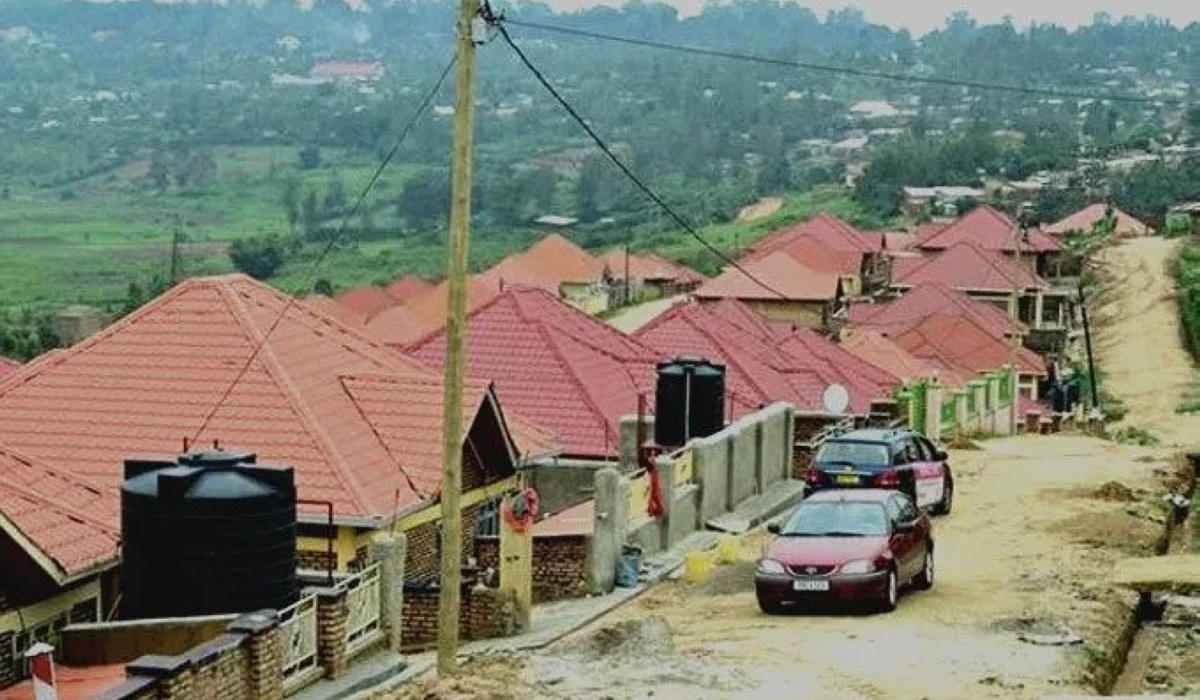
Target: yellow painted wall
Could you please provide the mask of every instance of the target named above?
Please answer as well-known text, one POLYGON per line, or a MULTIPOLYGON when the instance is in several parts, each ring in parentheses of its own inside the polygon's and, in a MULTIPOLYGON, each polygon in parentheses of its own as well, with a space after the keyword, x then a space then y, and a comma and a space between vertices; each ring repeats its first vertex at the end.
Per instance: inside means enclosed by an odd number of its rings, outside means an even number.
MULTIPOLYGON (((366 547, 377 538, 390 531, 392 528, 374 529, 360 529, 340 526, 334 548, 337 560, 337 571, 346 571, 360 548, 366 547)), ((465 509, 501 495, 517 486, 517 475, 462 494, 461 507, 465 509)), ((436 503, 402 518, 395 526, 396 531, 404 532, 424 524, 438 520, 441 516, 441 505, 436 503)), ((324 553, 327 547, 327 542, 324 538, 302 537, 298 541, 298 549, 305 551, 324 553)))
MULTIPOLYGON (((101 595, 99 577, 86 583, 34 604, 22 607, 19 611, 13 610, 0 614, 0 633, 11 632, 20 632, 23 628, 31 629, 69 612, 74 605, 95 598, 98 607, 101 595)), ((98 616, 104 612, 97 610, 98 616)))
POLYGON ((862 294, 862 284, 860 276, 856 275, 851 276, 842 276, 841 279, 844 291, 847 296, 858 296, 862 294))
POLYGON ((820 302, 788 302, 754 301, 749 304, 754 310, 770 320, 792 323, 812 329, 821 329, 824 324, 824 316, 825 304, 820 302))

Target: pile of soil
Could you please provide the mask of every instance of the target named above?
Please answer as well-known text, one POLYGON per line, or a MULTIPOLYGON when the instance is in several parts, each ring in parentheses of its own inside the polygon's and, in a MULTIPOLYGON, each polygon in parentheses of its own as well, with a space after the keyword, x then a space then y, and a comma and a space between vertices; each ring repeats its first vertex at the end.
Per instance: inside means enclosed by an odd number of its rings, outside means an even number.
POLYGON ((1109 501, 1130 502, 1137 500, 1137 497, 1133 490, 1118 481, 1108 481, 1095 491, 1096 498, 1109 501))
POLYGON ((635 658, 642 659, 672 654, 675 650, 671 632, 665 619, 657 614, 642 618, 626 620, 599 629, 584 637, 564 642, 558 650, 563 653, 593 659, 613 660, 623 658, 635 658))
POLYGON ((427 676, 403 686, 393 693, 383 696, 382 700, 539 700, 543 697, 534 692, 522 679, 523 664, 519 659, 506 655, 489 655, 470 659, 460 667, 460 672, 450 677, 427 676))

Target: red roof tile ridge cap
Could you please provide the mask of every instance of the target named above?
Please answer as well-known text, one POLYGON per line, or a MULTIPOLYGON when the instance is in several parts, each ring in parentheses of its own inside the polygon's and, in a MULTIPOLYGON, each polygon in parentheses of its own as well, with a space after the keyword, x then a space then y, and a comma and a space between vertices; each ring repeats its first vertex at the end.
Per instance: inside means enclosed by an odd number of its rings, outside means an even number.
POLYGON ((350 492, 360 509, 369 510, 370 500, 361 484, 355 478, 344 458, 329 440, 319 421, 302 398, 290 376, 269 344, 262 341, 264 337, 258 330, 238 293, 229 286, 220 290, 223 299, 254 348, 262 344, 258 356, 267 373, 283 393, 296 416, 303 422, 305 432, 316 448, 334 467, 335 477, 350 492))

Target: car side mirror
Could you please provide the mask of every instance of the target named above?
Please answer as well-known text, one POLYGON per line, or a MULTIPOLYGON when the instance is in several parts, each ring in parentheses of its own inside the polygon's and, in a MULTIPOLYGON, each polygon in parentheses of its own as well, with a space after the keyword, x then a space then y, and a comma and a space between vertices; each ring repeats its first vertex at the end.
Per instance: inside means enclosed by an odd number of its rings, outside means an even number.
POLYGON ((769 522, 766 528, 768 533, 775 535, 779 535, 781 532, 781 525, 777 522, 769 522))

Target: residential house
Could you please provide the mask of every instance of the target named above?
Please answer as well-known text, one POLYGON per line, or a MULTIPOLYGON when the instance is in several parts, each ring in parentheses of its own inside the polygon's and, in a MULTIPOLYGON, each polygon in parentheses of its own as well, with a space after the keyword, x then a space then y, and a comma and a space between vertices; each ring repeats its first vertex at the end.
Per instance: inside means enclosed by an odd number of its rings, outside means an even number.
POLYGON ((734 300, 723 300, 711 303, 686 303, 678 305, 635 332, 633 338, 654 349, 663 359, 686 355, 699 355, 725 364, 727 374, 728 416, 735 418, 777 401, 791 402, 803 416, 824 415, 823 396, 825 389, 832 384, 842 384, 850 395, 849 414, 865 416, 870 413, 873 402, 890 397, 900 383, 897 377, 863 361, 811 330, 762 318, 750 305, 734 300))
POLYGON ((903 265, 893 287, 900 290, 940 283, 962 292, 975 299, 997 306, 1033 331, 1065 333, 1073 317, 1073 291, 1054 289, 1045 281, 1025 266, 1018 266, 1012 258, 1007 258, 1000 253, 986 250, 971 240, 962 240, 944 251, 903 265))
MULTIPOLYGON (((366 333, 379 342, 401 349, 444 327, 447 321, 449 293, 449 282, 443 282, 430 290, 421 294, 404 304, 395 306, 380 313, 366 323, 366 333)), ((466 301, 468 313, 494 298, 498 293, 498 288, 495 284, 485 281, 477 275, 468 278, 466 285, 466 301)))
POLYGON ((784 252, 805 266, 814 270, 837 273, 841 279, 846 295, 852 297, 872 295, 887 288, 890 280, 890 259, 886 252, 886 240, 882 234, 859 232, 843 221, 831 215, 821 214, 804 222, 773 232, 750 249, 748 259, 762 258, 776 252, 784 252))
POLYGON ((736 266, 727 268, 721 275, 704 283, 693 293, 693 297, 702 302, 713 302, 729 299, 745 302, 758 313, 771 320, 782 321, 820 330, 830 327, 845 295, 840 275, 811 269, 796 260, 785 252, 779 251, 760 258, 748 259, 736 266))
MULTIPOLYGON (((918 328, 930 329, 925 323, 930 319, 965 319, 962 329, 975 337, 981 332, 993 337, 994 343, 980 344, 993 353, 996 347, 1009 348, 1022 363, 1017 381, 1023 394, 1035 399, 1038 394, 1038 380, 1045 376, 1045 362, 1022 344, 1029 329, 996 306, 970 297, 941 283, 931 283, 914 288, 895 300, 881 304, 855 304, 847 309, 848 328, 842 331, 843 335, 862 329, 873 331, 898 344, 911 355, 933 362, 941 371, 952 371, 970 378, 977 373, 974 359, 950 361, 938 354, 934 335, 929 348, 917 342, 923 335, 909 336, 907 343, 900 343, 899 338, 918 328)), ((958 341, 947 337, 940 341, 949 346, 958 341)), ((1001 363, 986 370, 1001 369, 1006 362, 1001 363)), ((957 349, 947 357, 957 358, 957 349)), ((942 320, 942 327, 950 325, 942 320)))
POLYGON ((873 365, 897 377, 905 384, 935 377, 944 385, 954 389, 961 388, 971 378, 943 368, 933 362, 913 355, 881 333, 867 328, 847 328, 841 335, 840 346, 860 359, 873 365))
POLYGON ((905 214, 911 217, 926 215, 940 215, 953 216, 957 215, 960 203, 965 202, 977 203, 984 199, 986 192, 981 189, 959 186, 934 186, 932 187, 904 187, 904 203, 903 207, 905 214))
POLYGON ((335 295, 334 299, 366 322, 381 312, 396 305, 397 301, 386 289, 377 285, 371 284, 349 288, 335 295))
POLYGON ((1023 233, 1014 219, 990 206, 982 205, 949 224, 930 226, 923 229, 915 245, 916 249, 928 254, 946 250, 963 241, 973 242, 984 250, 997 252, 1016 259, 1034 273, 1044 277, 1053 276, 1062 248, 1056 240, 1037 228, 1033 228, 1023 233))
MULTIPOLYGON (((88 615, 98 615, 93 574, 113 565, 118 558, 119 490, 126 458, 150 455, 176 455, 188 446, 216 443, 256 452, 263 461, 295 467, 300 498, 328 502, 333 508, 333 530, 323 508, 300 507, 300 561, 304 567, 354 569, 378 532, 394 529, 408 533, 407 576, 433 576, 437 570, 443 379, 423 366, 243 275, 190 279, 78 345, 45 356, 0 379, 0 445, 3 451, 0 485, 0 551, 5 589, 17 587, 22 615, 0 613, 0 635, 17 633, 31 621, 88 603, 88 615)), ((492 385, 472 380, 464 389, 463 515, 467 546, 485 512, 493 519, 499 497, 516 486, 515 468, 520 456, 541 449, 545 434, 502 412, 492 385)), ((112 601, 106 598, 100 608, 106 616, 112 601)))
POLYGON ((480 280, 495 287, 499 291, 512 285, 533 286, 545 289, 587 313, 597 313, 608 309, 610 294, 604 262, 560 234, 554 233, 544 236, 528 249, 508 257, 479 275, 480 280))
POLYGON ((692 269, 652 253, 630 253, 624 249, 615 249, 601 256, 609 277, 617 288, 624 288, 628 277, 629 292, 627 296, 630 301, 645 301, 678 295, 692 291, 705 281, 705 277, 692 269))
MULTIPOLYGON (((469 377, 495 377, 497 395, 502 397, 506 407, 551 433, 562 459, 611 460, 619 454, 619 418, 639 413, 639 395, 645 395, 653 407, 656 353, 598 319, 581 312, 545 289, 514 285, 470 313, 465 328, 466 359, 469 377)), ((445 364, 445 333, 438 331, 407 348, 408 355, 438 370, 445 364)))
POLYGON ((1130 236, 1135 237, 1149 235, 1152 231, 1146 224, 1118 209, 1109 205, 1096 203, 1072 214, 1059 221, 1044 228, 1045 232, 1053 236, 1061 236, 1072 233, 1091 233, 1097 225, 1112 215, 1114 227, 1113 234, 1120 237, 1130 236))

